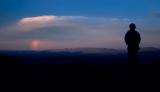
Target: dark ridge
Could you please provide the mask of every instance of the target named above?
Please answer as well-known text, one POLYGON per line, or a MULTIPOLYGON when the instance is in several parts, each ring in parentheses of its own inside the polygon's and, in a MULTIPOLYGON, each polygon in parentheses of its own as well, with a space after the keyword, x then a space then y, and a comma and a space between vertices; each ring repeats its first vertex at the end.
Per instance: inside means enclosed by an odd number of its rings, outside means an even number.
MULTIPOLYGON (((78 50, 76 49, 68 50, 64 50, 40 51, 0 51, 0 61, 4 63, 5 62, 28 64, 128 64, 127 54, 126 51, 122 50, 108 49, 101 48, 103 49, 97 48, 79 48, 78 50)), ((149 47, 149 48, 142 48, 139 54, 139 63, 144 64, 151 64, 160 63, 160 49, 154 48, 149 47)))

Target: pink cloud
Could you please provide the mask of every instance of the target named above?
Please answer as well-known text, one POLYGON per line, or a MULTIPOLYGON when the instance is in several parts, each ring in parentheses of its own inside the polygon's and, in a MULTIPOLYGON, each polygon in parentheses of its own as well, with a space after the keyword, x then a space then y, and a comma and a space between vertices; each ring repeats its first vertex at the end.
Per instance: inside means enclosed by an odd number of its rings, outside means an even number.
POLYGON ((75 20, 79 20, 87 18, 88 17, 78 16, 38 16, 36 17, 31 17, 23 18, 19 21, 18 22, 16 26, 16 29, 21 30, 25 30, 29 31, 27 30, 31 30, 47 27, 54 27, 52 26, 65 27, 71 26, 74 25, 70 22, 68 21, 75 20))

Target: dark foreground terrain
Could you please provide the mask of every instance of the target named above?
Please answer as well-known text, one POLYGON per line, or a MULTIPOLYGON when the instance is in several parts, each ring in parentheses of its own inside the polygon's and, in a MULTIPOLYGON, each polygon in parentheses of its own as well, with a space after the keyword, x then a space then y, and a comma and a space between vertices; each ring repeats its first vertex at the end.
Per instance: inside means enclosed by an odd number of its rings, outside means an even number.
POLYGON ((94 90, 96 87, 99 91, 103 88, 107 89, 111 86, 114 87, 129 88, 134 89, 138 87, 141 88, 145 85, 145 90, 148 86, 156 84, 157 87, 159 83, 160 73, 160 50, 156 49, 157 50, 152 49, 141 51, 139 55, 139 65, 128 65, 127 54, 122 52, 118 53, 111 54, 103 53, 95 53, 69 52, 48 52, 44 51, 40 52, 30 51, 1 51, 0 54, 1 70, 0 68, 1 74, 1 78, 4 82, 3 85, 10 86, 18 84, 17 87, 26 87, 30 86, 34 88, 40 89, 47 85, 47 87, 51 87, 51 88, 60 90, 73 89, 80 90, 85 88, 94 90))
MULTIPOLYGON (((94 48, 90 49, 76 49, 66 50, 40 51, 0 51, 0 63, 9 64, 53 64, 51 65, 56 64, 128 64, 128 59, 126 51, 122 50, 106 49, 99 49, 94 48)), ((142 48, 139 54, 139 64, 159 64, 160 62, 160 49, 152 48, 142 48)))

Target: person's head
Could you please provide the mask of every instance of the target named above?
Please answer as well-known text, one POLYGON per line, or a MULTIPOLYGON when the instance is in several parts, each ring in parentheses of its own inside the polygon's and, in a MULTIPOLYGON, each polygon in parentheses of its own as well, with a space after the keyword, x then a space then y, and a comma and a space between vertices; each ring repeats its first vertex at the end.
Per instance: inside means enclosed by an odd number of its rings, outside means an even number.
POLYGON ((130 29, 131 30, 135 30, 136 29, 136 25, 133 23, 132 23, 129 25, 130 29))

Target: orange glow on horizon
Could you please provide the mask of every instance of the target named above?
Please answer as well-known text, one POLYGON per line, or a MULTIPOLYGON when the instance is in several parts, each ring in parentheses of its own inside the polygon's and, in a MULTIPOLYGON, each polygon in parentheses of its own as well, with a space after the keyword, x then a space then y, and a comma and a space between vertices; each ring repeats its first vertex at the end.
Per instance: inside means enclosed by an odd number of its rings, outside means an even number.
POLYGON ((39 48, 40 42, 36 40, 33 40, 31 43, 31 49, 33 50, 37 50, 39 48))

